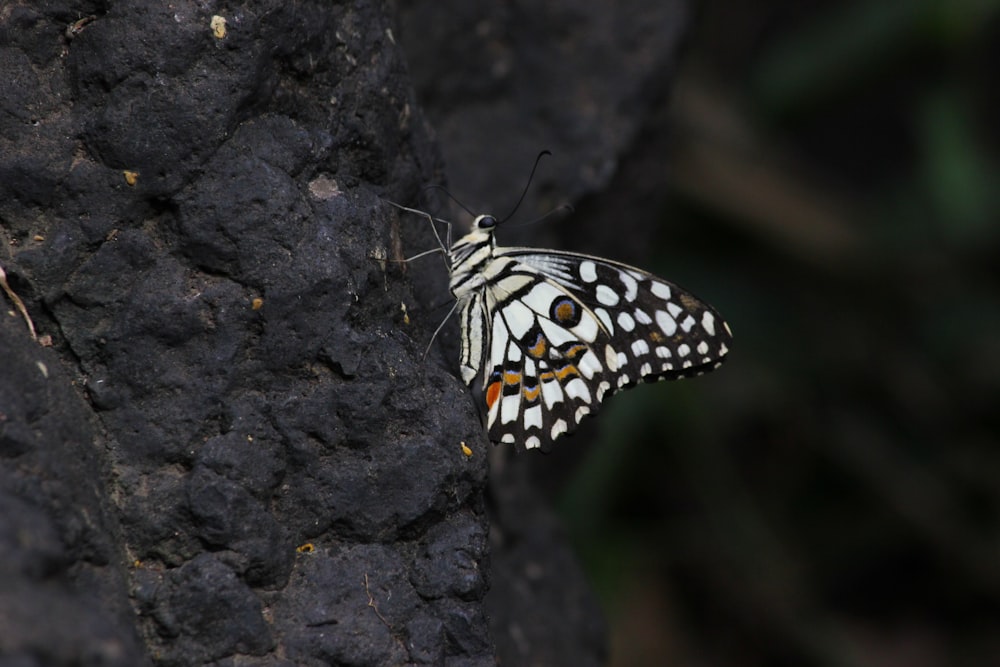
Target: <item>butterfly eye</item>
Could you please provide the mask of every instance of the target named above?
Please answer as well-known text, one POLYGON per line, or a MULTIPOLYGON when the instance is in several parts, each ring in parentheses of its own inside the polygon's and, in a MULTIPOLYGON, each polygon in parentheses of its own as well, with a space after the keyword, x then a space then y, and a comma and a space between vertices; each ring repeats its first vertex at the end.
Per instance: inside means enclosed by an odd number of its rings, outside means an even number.
POLYGON ((478 217, 476 222, 477 228, 481 230, 490 229, 496 226, 497 220, 493 216, 489 215, 482 215, 478 217))

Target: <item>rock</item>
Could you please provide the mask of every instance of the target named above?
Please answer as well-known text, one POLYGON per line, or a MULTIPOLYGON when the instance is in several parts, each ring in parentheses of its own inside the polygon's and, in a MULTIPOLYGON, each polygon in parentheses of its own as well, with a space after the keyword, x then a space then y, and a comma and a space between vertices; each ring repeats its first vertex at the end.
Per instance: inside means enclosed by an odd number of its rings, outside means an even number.
MULTIPOLYGON (((0 651, 12 664, 87 665, 496 664, 495 634, 519 606, 492 605, 492 632, 483 603, 491 580, 500 592, 522 583, 504 548, 496 550, 502 582, 490 574, 486 439, 473 398, 457 377, 455 357, 427 344, 443 313, 447 277, 441 267, 391 262, 435 246, 432 231, 400 216, 385 200, 415 204, 424 185, 441 181, 443 161, 415 96, 397 35, 427 24, 414 18, 433 3, 406 6, 397 25, 381 3, 323 4, 253 1, 224 5, 146 0, 111 4, 50 1, 5 6, 0 15, 0 238, 8 251, 0 261, 51 349, 32 342, 20 320, 0 311, 0 651)), ((438 82, 458 100, 454 117, 437 116, 448 99, 431 104, 452 155, 473 155, 455 137, 476 135, 483 158, 453 164, 481 166, 491 149, 479 132, 512 110, 486 139, 506 141, 524 115, 560 109, 560 146, 542 140, 552 129, 536 125, 517 145, 537 147, 587 146, 580 170, 567 175, 560 193, 570 197, 602 187, 639 122, 638 111, 607 115, 645 89, 669 42, 651 55, 641 44, 623 60, 608 60, 621 45, 607 35, 586 52, 587 38, 605 34, 599 7, 549 5, 536 16, 505 15, 479 41, 438 42, 439 54, 410 55, 426 85, 425 58, 453 64, 452 51, 473 48, 463 71, 438 82), (561 69, 541 69, 518 85, 518 95, 498 105, 510 77, 485 82, 488 110, 467 93, 496 47, 524 68, 584 53, 583 68, 605 61, 596 77, 565 78, 543 95, 547 78, 561 69), (636 66, 608 92, 598 88, 623 65, 636 66), (497 25, 517 26, 515 42, 496 41, 497 25), (561 23, 573 39, 554 39, 546 30, 561 23)), ((606 653, 597 610, 577 569, 547 569, 551 591, 532 618, 541 637, 547 624, 569 638, 588 632, 592 639, 564 664, 589 664, 606 653), (569 599, 582 605, 570 615, 558 607, 569 599)), ((490 163, 460 188, 495 182, 482 196, 513 201, 531 160, 509 150, 511 161, 490 163)), ((523 529, 543 557, 571 558, 556 525, 527 491, 523 529)))

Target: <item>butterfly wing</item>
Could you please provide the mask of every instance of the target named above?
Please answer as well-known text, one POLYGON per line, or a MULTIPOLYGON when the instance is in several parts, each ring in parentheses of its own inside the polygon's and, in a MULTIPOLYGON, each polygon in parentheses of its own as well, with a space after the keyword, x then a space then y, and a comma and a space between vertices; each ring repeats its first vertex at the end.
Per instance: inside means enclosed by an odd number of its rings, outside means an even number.
POLYGON ((722 363, 732 342, 732 335, 728 325, 714 308, 679 286, 635 267, 592 256, 565 252, 511 248, 503 254, 530 266, 573 293, 598 316, 614 340, 620 359, 618 388, 631 385, 640 379, 647 381, 692 377, 715 369, 722 363))
MULTIPOLYGON (((561 434, 572 432, 585 416, 595 413, 605 397, 640 380, 677 379, 701 374, 720 366, 732 340, 728 326, 713 308, 677 286, 638 269, 604 259, 572 253, 518 248, 497 249, 492 278, 486 282, 481 302, 483 341, 481 353, 491 441, 519 443, 527 448, 544 447, 561 434)), ((463 350, 463 377, 466 357, 463 350)))
POLYGON ((490 440, 517 444, 532 448, 545 446, 561 434, 572 431, 583 417, 589 413, 611 387, 610 379, 601 379, 608 368, 615 368, 617 361, 609 337, 595 314, 563 287, 526 265, 507 260, 498 261, 503 267, 496 279, 487 281, 483 296, 489 329, 489 346, 484 352, 484 390, 488 412, 490 440))

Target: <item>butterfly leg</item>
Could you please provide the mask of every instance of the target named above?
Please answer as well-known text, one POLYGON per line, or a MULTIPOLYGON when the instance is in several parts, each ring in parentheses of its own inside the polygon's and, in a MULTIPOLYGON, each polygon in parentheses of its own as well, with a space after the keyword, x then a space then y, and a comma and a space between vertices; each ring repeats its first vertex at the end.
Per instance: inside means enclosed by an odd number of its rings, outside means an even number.
POLYGON ((404 206, 388 200, 384 200, 389 204, 403 211, 418 215, 427 219, 431 224, 432 229, 439 244, 441 250, 446 252, 450 246, 451 242, 451 234, 452 226, 450 222, 432 216, 427 212, 404 206), (447 233, 447 245, 438 232, 435 222, 441 223, 446 225, 447 233))

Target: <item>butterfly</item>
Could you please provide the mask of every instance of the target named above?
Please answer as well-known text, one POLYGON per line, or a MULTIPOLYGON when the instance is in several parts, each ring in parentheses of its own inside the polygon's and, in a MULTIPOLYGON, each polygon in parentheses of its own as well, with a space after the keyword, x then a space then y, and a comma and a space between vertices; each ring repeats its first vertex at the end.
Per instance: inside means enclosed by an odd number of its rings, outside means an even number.
POLYGON ((409 259, 444 250, 450 274, 449 287, 460 313, 461 350, 460 363, 461 377, 470 387, 479 379, 485 401, 489 438, 496 443, 509 443, 529 449, 547 449, 556 438, 574 431, 584 417, 594 414, 607 397, 640 381, 671 380, 697 376, 720 367, 732 341, 731 329, 714 308, 678 286, 635 267, 599 257, 563 251, 498 246, 494 235, 499 221, 491 215, 476 216, 470 232, 451 244, 451 224, 418 210, 396 205, 401 209, 448 225, 447 244, 438 236, 440 247, 409 259))

